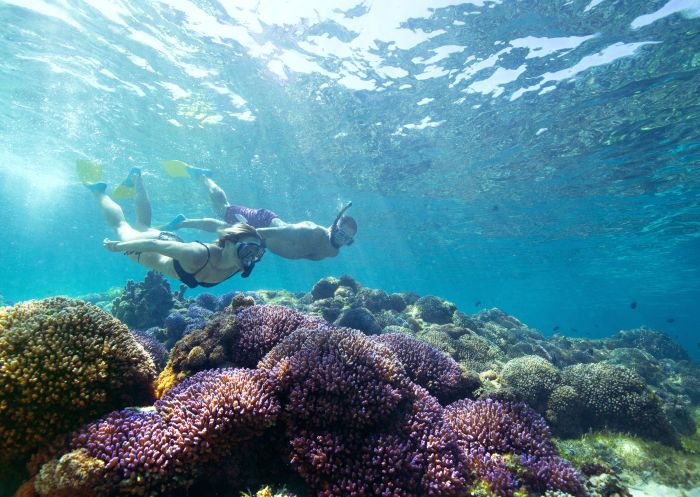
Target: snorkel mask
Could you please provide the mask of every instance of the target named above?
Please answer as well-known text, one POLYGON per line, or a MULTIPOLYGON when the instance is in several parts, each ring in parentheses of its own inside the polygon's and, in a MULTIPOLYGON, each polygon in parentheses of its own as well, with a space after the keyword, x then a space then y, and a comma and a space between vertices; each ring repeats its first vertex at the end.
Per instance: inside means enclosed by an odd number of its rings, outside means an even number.
POLYGON ((248 242, 237 242, 237 255, 242 266, 242 277, 246 278, 250 275, 256 264, 262 258, 265 253, 264 243, 260 244, 248 242))
POLYGON ((347 232, 338 226, 338 223, 346 211, 352 206, 352 202, 350 201, 338 213, 331 227, 330 234, 330 240, 331 244, 334 248, 338 249, 344 245, 351 245, 354 241, 351 236, 347 234, 347 232))

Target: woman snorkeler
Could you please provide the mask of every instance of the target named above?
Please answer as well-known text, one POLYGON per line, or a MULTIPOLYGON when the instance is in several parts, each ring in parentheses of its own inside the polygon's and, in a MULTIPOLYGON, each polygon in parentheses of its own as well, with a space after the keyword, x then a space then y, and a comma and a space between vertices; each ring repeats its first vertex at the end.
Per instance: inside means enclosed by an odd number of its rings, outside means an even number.
POLYGON ((123 252, 132 260, 144 266, 179 280, 191 288, 198 286, 212 287, 242 271, 242 277, 248 277, 265 252, 264 244, 256 229, 246 223, 238 223, 219 231, 217 240, 213 243, 193 242, 185 242, 176 234, 151 228, 151 207, 148 195, 143 185, 140 168, 133 167, 127 179, 121 184, 134 189, 134 198, 137 221, 133 226, 128 223, 120 206, 106 193, 106 183, 91 183, 86 185, 93 193, 108 223, 116 231, 119 241, 105 239, 103 243, 106 249, 115 252, 123 252))

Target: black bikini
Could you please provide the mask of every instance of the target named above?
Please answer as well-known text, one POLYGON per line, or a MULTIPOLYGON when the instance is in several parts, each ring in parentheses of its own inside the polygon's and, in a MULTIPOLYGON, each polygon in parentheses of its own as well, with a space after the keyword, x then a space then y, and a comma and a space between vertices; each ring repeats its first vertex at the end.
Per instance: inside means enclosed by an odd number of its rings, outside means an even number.
POLYGON ((208 264, 210 257, 210 251, 207 245, 197 240, 196 243, 200 243, 207 251, 207 260, 198 270, 193 273, 187 273, 177 259, 173 259, 173 266, 180 280, 190 288, 194 288, 198 286, 207 287, 213 287, 235 275, 238 271, 233 273, 222 281, 216 283, 200 282, 196 280, 195 276, 208 264))

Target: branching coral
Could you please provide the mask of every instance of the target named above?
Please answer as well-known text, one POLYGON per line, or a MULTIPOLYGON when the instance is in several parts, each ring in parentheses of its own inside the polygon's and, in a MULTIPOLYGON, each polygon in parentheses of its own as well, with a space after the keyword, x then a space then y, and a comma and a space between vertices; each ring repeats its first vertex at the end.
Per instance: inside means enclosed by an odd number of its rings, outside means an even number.
POLYGON ((471 395, 480 385, 478 378, 465 374, 453 359, 426 343, 404 334, 397 333, 378 336, 373 339, 388 347, 398 358, 404 366, 407 374, 412 381, 425 388, 434 396, 444 403, 448 403, 471 395))
POLYGON ((0 308, 0 464, 24 459, 33 452, 59 435, 69 432, 88 420, 112 410, 129 405, 152 402, 152 383, 155 374, 154 363, 123 324, 93 305, 64 298, 53 298, 39 301, 31 301, 11 307, 0 308))
POLYGON ((261 368, 270 370, 279 381, 287 403, 284 416, 291 448, 290 462, 318 496, 454 496, 463 494, 465 487, 463 460, 449 429, 442 419, 442 409, 436 399, 407 379, 401 364, 390 350, 356 331, 347 329, 306 329, 297 330, 272 350, 260 363, 261 368))
POLYGON ((150 410, 126 410, 113 412, 100 420, 90 424, 72 437, 70 457, 82 463, 69 465, 61 463, 65 456, 44 465, 34 485, 42 495, 52 495, 58 482, 69 482, 74 488, 84 488, 87 481, 92 487, 92 496, 110 496, 118 486, 120 495, 146 495, 163 493, 176 488, 188 487, 199 476, 211 470, 213 464, 226 460, 234 454, 238 443, 255 437, 274 424, 281 408, 276 396, 276 385, 265 372, 257 370, 225 369, 202 372, 187 380, 171 391, 150 410))
POLYGON ((550 438, 550 433, 543 418, 522 404, 515 404, 486 400, 473 401, 461 400, 445 408, 445 418, 454 432, 468 462, 468 466, 492 493, 500 497, 512 497, 522 488, 532 491, 560 490, 575 495, 584 495, 581 478, 569 463, 559 458, 550 438))

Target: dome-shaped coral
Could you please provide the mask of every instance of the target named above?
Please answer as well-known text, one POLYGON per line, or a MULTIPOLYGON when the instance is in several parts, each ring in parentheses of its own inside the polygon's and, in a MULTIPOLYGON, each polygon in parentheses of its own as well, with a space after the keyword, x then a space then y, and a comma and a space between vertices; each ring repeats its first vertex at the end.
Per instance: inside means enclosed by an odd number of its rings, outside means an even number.
POLYGON ((150 403, 152 399, 152 383, 155 373, 153 361, 133 337, 126 326, 93 305, 64 298, 52 298, 39 301, 31 301, 0 309, 0 464, 24 459, 41 446, 52 441, 55 437, 69 432, 88 420, 115 409, 134 404, 150 403))
POLYGON ((598 364, 581 364, 567 367, 563 370, 562 379, 563 383, 572 386, 580 400, 581 416, 589 427, 596 428, 606 427, 618 430, 627 431, 674 445, 678 444, 677 435, 664 414, 659 399, 652 393, 639 375, 624 367, 600 363, 598 364))
POLYGON ((560 382, 560 371, 551 363, 542 357, 534 355, 529 355, 510 360, 503 368, 501 375, 507 384, 521 394, 526 404, 540 412, 544 412, 547 401, 550 395, 560 382))

